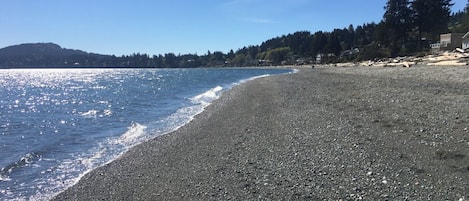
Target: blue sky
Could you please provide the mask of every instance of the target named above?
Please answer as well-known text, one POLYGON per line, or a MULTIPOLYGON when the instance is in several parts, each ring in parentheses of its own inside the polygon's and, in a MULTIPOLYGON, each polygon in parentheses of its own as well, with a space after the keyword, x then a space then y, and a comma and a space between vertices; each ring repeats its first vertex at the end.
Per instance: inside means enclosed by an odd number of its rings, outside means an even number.
MULTIPOLYGON (((161 0, 31 0, 1 0, 0 13, 0 48, 23 43, 54 42, 65 48, 78 49, 93 53, 112 54, 118 56, 136 53, 145 53, 151 55, 168 53, 183 54, 190 53, 205 54, 209 50, 227 52, 231 49, 236 50, 245 46, 258 45, 264 41, 275 37, 298 31, 330 31, 336 28, 344 28, 351 24, 355 26, 370 22, 379 22, 382 18, 386 0, 337 0, 333 1, 319 0, 203 0, 196 1, 182 0, 165 1, 161 0)), ((464 8, 467 0, 452 0, 455 4, 452 10, 460 10, 464 8)))

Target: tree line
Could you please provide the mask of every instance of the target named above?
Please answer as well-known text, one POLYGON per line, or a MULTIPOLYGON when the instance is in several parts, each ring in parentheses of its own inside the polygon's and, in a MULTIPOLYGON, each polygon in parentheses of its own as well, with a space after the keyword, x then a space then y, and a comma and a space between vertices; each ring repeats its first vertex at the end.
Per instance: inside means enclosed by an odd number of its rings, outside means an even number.
POLYGON ((317 54, 323 54, 326 58, 321 62, 358 61, 416 54, 428 50, 430 44, 439 41, 439 34, 451 32, 465 33, 469 31, 469 0, 464 10, 451 14, 452 0, 388 0, 385 5, 383 19, 378 23, 372 22, 357 26, 350 25, 346 28, 336 29, 330 32, 319 31, 314 33, 307 31, 302 31, 270 39, 259 45, 244 47, 226 54, 219 52, 209 52, 203 56, 193 55, 178 55, 170 54, 154 56, 151 60, 158 66, 178 66, 182 67, 213 66, 244 66, 289 64, 290 65, 314 62, 317 54))
MULTIPOLYGON (((302 31, 270 39, 259 45, 240 48, 236 51, 232 50, 226 54, 219 52, 210 52, 201 56, 192 54, 180 55, 169 54, 154 56, 150 59, 153 65, 167 67, 173 66, 184 67, 215 66, 245 66, 268 65, 292 65, 316 62, 316 55, 321 54, 325 55, 321 62, 334 62, 357 61, 417 54, 429 50, 430 44, 438 41, 440 34, 449 32, 464 33, 469 32, 469 0, 464 10, 451 14, 451 9, 454 4, 449 0, 388 0, 385 5, 383 19, 378 23, 372 22, 357 26, 350 25, 341 29, 335 29, 330 32, 319 31, 314 33, 307 31, 302 31)), ((137 58, 143 56, 136 54, 137 58)))
POLYGON ((302 31, 270 39, 259 45, 248 46, 226 53, 220 51, 208 52, 204 55, 190 54, 179 54, 169 53, 150 56, 150 55, 137 53, 132 55, 116 56, 89 54, 78 54, 59 57, 43 57, 36 55, 28 58, 6 59, 0 58, 0 67, 11 66, 51 66, 67 67, 71 66, 84 67, 161 67, 166 68, 187 67, 237 66, 235 67, 266 65, 289 65, 314 63, 317 55, 323 55, 321 62, 333 62, 358 61, 415 54, 423 52, 429 49, 429 43, 438 42, 440 33, 452 32, 465 33, 469 31, 469 0, 464 10, 451 14, 452 0, 388 0, 385 5, 383 19, 378 23, 372 22, 354 27, 353 25, 340 29, 335 29, 329 32, 321 31, 316 32, 302 31))

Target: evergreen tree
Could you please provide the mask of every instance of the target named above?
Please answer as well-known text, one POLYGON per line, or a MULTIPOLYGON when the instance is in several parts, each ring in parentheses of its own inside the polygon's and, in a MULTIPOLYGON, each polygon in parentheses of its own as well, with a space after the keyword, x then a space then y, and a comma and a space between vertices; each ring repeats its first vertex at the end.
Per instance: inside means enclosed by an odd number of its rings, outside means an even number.
POLYGON ((468 4, 467 2, 465 9, 464 10, 464 15, 461 21, 461 28, 463 31, 465 33, 469 31, 469 0, 468 0, 468 4))
POLYGON ((165 61, 164 59, 165 66, 163 67, 171 68, 178 67, 177 62, 178 64, 177 60, 177 56, 173 53, 166 53, 164 57, 165 61))
POLYGON ((355 35, 356 35, 354 26, 351 24, 350 24, 347 30, 348 35, 347 36, 346 42, 349 46, 349 48, 353 48, 357 45, 354 43, 355 39, 355 35))
POLYGON ((408 0, 388 0, 385 7, 385 13, 383 17, 383 21, 385 29, 387 30, 386 34, 390 44, 386 44, 391 47, 393 55, 397 54, 401 49, 401 48, 406 42, 408 37, 408 33, 412 31, 412 12, 410 8, 410 4, 408 0))
POLYGON ((414 21, 415 25, 419 32, 419 38, 426 37, 432 39, 436 39, 442 33, 446 32, 448 29, 448 23, 450 18, 451 10, 452 5, 454 5, 451 0, 415 0, 410 4, 414 12, 414 21))
POLYGON ((327 36, 324 32, 320 31, 317 31, 313 36, 312 46, 313 50, 312 51, 313 56, 319 53, 326 53, 325 51, 325 47, 327 43, 327 36))
POLYGON ((357 26, 355 31, 354 40, 353 42, 354 46, 361 47, 366 44, 368 43, 366 39, 366 34, 364 28, 363 30, 363 26, 357 26))

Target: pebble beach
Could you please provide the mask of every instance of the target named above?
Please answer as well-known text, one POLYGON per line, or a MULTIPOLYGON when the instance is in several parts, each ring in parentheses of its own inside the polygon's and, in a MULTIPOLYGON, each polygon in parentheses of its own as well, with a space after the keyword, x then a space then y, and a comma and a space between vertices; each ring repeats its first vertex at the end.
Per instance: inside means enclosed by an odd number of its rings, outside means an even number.
POLYGON ((51 200, 469 200, 469 69, 465 66, 414 66, 410 68, 372 66, 368 67, 328 67, 300 69, 298 73, 259 78, 237 86, 223 94, 192 121, 174 132, 156 138, 134 147, 118 159, 88 173, 75 185, 51 200))

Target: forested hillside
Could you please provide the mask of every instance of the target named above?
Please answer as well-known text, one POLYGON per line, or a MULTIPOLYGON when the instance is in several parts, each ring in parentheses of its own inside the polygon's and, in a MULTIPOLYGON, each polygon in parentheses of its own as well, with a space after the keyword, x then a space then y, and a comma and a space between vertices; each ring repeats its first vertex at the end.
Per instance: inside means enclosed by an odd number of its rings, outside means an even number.
POLYGON ((438 41, 441 33, 453 32, 458 33, 465 33, 469 31, 469 0, 464 10, 451 14, 452 0, 388 0, 384 8, 383 19, 378 23, 373 22, 355 26, 351 25, 347 27, 330 31, 320 31, 313 33, 306 31, 302 31, 270 39, 259 45, 248 46, 226 53, 218 51, 212 52, 208 51, 205 55, 167 53, 163 55, 134 54, 121 56, 92 54, 81 51, 65 49, 51 43, 25 44, 0 49, 0 68, 25 67, 195 67, 228 66, 284 65, 305 64, 316 62, 316 56, 321 54, 321 62, 325 63, 349 61, 357 61, 415 54, 427 51, 430 44, 438 41))

